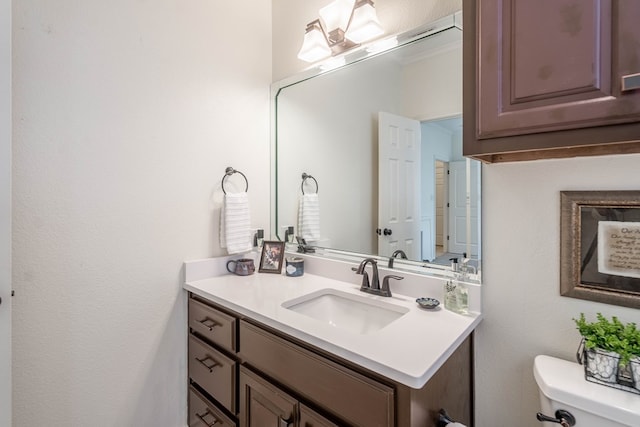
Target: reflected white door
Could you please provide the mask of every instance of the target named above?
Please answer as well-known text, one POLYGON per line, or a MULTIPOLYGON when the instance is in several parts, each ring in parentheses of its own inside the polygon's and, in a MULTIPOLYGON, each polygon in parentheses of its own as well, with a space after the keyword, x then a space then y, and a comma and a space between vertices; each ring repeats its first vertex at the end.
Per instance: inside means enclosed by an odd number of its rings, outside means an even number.
POLYGON ((378 181, 379 186, 378 215, 380 233, 378 237, 378 253, 382 256, 390 256, 395 250, 400 249, 406 253, 409 259, 418 260, 422 259, 420 240, 420 177, 421 173, 420 154, 421 136, 420 125, 418 121, 388 113, 379 112, 379 162, 378 181))
POLYGON ((11 0, 0 0, 0 296, 2 300, 0 304, 0 426, 11 426, 11 302, 10 298, 11 286, 11 213, 10 205, 11 195, 11 79, 11 30, 10 26, 11 16, 11 0))
POLYGON ((478 196, 479 162, 457 161, 449 163, 449 242, 449 252, 462 254, 467 252, 467 256, 478 257, 478 196), (469 167, 469 179, 467 179, 467 167, 469 167))
POLYGON ((446 183, 448 164, 441 161, 436 161, 435 172, 435 180, 436 188, 435 192, 436 204, 436 214, 435 212, 436 220, 436 246, 442 246, 446 251, 445 232, 445 228, 446 197, 444 191, 446 188, 446 183))

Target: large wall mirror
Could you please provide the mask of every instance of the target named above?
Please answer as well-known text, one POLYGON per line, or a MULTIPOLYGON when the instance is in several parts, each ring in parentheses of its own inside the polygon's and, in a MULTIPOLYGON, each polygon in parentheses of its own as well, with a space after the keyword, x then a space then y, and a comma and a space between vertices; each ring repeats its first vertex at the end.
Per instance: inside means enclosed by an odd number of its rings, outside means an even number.
POLYGON ((373 55, 364 48, 346 58, 347 64, 329 71, 313 70, 274 85, 275 111, 274 205, 277 237, 284 240, 286 227, 292 226, 299 236, 300 201, 303 196, 316 193, 319 214, 315 212, 313 220, 319 219, 319 234, 306 239, 308 244, 322 249, 317 252, 334 256, 357 253, 387 258, 400 249, 410 260, 393 262, 398 268, 407 265, 445 269, 451 265, 450 258, 466 256, 479 268, 481 257, 480 230, 480 164, 462 156, 462 32, 459 13, 398 37, 399 45, 387 51, 373 55), (303 174, 312 176, 304 181, 303 174))

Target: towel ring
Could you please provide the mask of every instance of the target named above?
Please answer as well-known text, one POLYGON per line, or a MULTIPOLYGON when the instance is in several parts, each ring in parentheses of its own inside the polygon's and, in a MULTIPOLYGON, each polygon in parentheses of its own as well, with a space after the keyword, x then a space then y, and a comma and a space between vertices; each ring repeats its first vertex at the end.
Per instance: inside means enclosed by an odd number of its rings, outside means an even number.
POLYGON ((315 182, 316 190, 316 195, 318 192, 319 188, 317 180, 312 176, 304 172, 303 174, 302 172, 302 177, 301 190, 303 195, 305 194, 304 189, 304 185, 307 179, 311 179, 315 182))
POLYGON ((227 167, 225 170, 225 174, 222 179, 222 188, 223 192, 225 195, 227 194, 224 187, 224 183, 226 178, 236 173, 239 173, 244 178, 246 185, 245 192, 249 191, 248 190, 248 181, 245 175, 241 172, 231 167, 227 167))

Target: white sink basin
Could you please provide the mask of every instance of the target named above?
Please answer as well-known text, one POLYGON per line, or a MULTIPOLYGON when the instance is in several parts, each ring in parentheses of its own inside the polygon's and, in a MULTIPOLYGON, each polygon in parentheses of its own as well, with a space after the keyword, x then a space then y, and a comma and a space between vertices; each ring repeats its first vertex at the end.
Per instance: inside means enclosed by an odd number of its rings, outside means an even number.
POLYGON ((283 302, 282 306, 288 309, 326 323, 334 327, 361 334, 367 334, 378 331, 408 312, 408 308, 377 300, 370 297, 351 294, 334 289, 327 288, 283 302))

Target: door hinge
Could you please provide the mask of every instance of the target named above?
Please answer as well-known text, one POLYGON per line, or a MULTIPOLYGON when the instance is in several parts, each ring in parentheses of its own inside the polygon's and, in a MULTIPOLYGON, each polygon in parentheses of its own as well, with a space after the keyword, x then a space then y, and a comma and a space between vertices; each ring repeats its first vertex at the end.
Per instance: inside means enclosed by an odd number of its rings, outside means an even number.
POLYGON ((448 202, 446 206, 446 207, 450 207, 450 203, 448 202))
POLYGON ((448 234, 447 236, 447 241, 451 240, 450 239, 450 237, 448 234))

